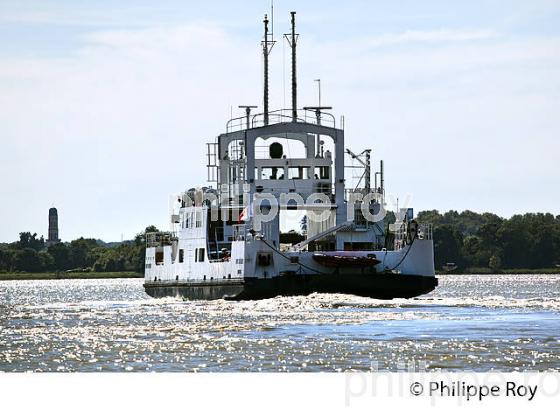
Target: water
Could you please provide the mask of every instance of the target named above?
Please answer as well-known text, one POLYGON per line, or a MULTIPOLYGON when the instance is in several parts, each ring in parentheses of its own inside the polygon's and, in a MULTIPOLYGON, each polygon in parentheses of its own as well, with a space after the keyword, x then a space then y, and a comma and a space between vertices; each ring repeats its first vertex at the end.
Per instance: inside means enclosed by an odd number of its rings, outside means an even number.
POLYGON ((560 275, 540 275, 504 276, 440 276, 440 286, 431 294, 411 300, 381 301, 352 296, 316 294, 305 297, 281 297, 267 300, 238 302, 218 301, 183 301, 175 299, 153 299, 144 294, 141 279, 19 281, 0 282, 0 371, 338 371, 382 369, 395 370, 409 362, 432 369, 479 371, 550 370, 560 371, 560 275))

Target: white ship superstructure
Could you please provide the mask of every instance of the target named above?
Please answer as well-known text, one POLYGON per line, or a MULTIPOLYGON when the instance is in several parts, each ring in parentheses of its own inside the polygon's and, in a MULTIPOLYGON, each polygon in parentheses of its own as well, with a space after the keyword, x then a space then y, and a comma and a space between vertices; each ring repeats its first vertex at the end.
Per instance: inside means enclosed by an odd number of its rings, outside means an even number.
POLYGON ((431 291, 438 283, 434 275, 433 246, 430 227, 416 224, 410 209, 403 213, 404 217, 391 234, 383 218, 385 190, 383 170, 371 172, 371 150, 367 149, 358 154, 346 149, 344 129, 328 111, 332 107, 297 107, 295 54, 296 48, 295 15, 292 11, 292 33, 287 36, 292 50, 292 106, 290 110, 268 111, 268 55, 273 44, 266 17, 263 50, 265 66, 264 112, 252 114, 254 107, 244 106, 247 115, 228 121, 225 132, 207 146, 208 187, 190 189, 177 197, 176 208, 171 216, 171 231, 147 234, 145 289, 151 296, 178 296, 209 299, 222 298, 241 299, 308 294, 314 292, 345 293, 381 298, 411 297, 431 291), (303 235, 297 243, 286 241, 282 232, 294 211, 304 215, 303 235), (358 169, 359 181, 348 181, 344 175, 358 169))

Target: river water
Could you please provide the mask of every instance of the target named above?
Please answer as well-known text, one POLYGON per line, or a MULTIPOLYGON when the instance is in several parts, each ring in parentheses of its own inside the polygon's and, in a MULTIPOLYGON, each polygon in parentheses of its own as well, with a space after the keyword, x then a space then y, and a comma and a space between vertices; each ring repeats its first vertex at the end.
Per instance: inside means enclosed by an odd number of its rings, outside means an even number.
POLYGON ((440 276, 440 286, 430 294, 411 300, 380 301, 355 296, 316 294, 305 297, 282 297, 258 301, 184 301, 170 298, 153 299, 144 294, 141 279, 10 281, 0 282, 0 371, 298 371, 400 370, 414 367, 417 371, 430 370, 473 371, 560 370, 560 275, 495 276, 440 276))

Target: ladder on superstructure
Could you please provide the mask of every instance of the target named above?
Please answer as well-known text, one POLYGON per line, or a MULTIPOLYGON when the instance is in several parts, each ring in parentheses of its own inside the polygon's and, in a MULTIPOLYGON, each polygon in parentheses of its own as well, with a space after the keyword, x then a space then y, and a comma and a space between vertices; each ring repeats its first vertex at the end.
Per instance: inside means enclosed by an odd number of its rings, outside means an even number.
POLYGON ((218 142, 213 142, 211 143, 207 143, 207 182, 218 182, 218 142))

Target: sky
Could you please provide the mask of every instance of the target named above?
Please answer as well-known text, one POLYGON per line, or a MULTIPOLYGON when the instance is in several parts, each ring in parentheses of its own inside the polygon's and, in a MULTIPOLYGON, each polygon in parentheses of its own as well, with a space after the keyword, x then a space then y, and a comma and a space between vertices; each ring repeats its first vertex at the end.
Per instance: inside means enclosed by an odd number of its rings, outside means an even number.
MULTIPOLYGON (((23 230, 47 236, 49 207, 58 207, 61 240, 70 240, 82 236, 112 241, 129 238, 151 224, 167 229, 170 195, 195 186, 206 185, 206 144, 223 131, 231 113, 240 114, 238 104, 262 105, 262 61, 260 47, 263 14, 270 12, 270 1, 88 1, 0 1, 0 242, 13 242, 23 230)), ((384 160, 386 189, 392 197, 410 198, 409 205, 417 211, 424 209, 490 211, 505 217, 524 212, 560 212, 560 2, 556 1, 398 1, 274 1, 274 29, 277 42, 271 54, 271 110, 290 106, 290 53, 281 35, 289 31, 289 11, 297 10, 299 105, 317 104, 317 78, 321 79, 323 104, 332 105, 337 118, 344 114, 346 143, 354 152, 373 147, 373 161, 384 160)))

